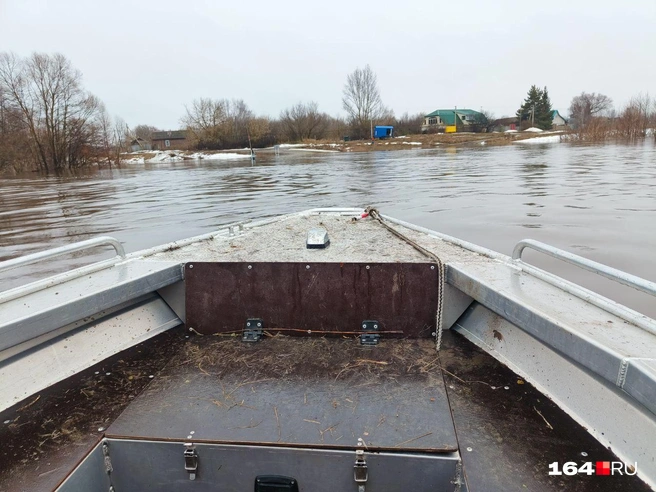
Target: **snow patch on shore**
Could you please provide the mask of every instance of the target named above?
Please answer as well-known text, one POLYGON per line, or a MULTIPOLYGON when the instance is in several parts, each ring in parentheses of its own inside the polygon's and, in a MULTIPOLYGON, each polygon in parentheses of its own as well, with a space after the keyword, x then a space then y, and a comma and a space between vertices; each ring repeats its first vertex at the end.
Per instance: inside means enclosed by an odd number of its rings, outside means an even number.
POLYGON ((339 153, 339 151, 335 150, 324 149, 310 148, 295 148, 294 150, 298 151, 313 152, 335 153, 339 153))
POLYGON ((161 163, 178 162, 183 160, 182 154, 177 152, 157 151, 156 155, 146 161, 150 163, 161 163))
POLYGON ((560 135, 551 135, 553 136, 548 136, 532 138, 523 140, 514 141, 513 143, 522 144, 537 144, 554 143, 558 143, 562 140, 560 135))
POLYGON ((544 130, 541 129, 536 127, 530 127, 523 131, 525 132, 540 133, 544 131, 544 130))
POLYGON ((220 153, 209 153, 197 152, 186 156, 190 159, 207 160, 224 160, 245 159, 249 159, 251 154, 226 153, 228 152, 220 153))

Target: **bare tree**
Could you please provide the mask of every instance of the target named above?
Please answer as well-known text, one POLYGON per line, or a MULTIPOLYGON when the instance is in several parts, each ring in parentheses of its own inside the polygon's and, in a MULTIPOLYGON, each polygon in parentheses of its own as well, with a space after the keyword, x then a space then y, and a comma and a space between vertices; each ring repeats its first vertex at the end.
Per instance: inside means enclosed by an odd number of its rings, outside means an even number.
MULTIPOLYGON (((190 107, 186 107, 186 115, 182 118, 181 122, 187 129, 196 148, 203 149, 214 149, 245 145, 248 141, 249 125, 254 115, 243 100, 235 99, 231 100, 225 99, 216 100, 209 98, 201 98, 193 101, 190 107)), ((258 128, 263 127, 259 123, 258 128)))
POLYGON ((395 135, 401 135, 420 134, 422 125, 424 121, 424 117, 423 113, 418 113, 414 115, 410 115, 406 112, 400 117, 393 120, 394 129, 395 135))
POLYGON ((0 87, 12 106, 18 111, 29 134, 29 146, 34 159, 43 171, 58 171, 65 168, 74 168, 88 161, 88 140, 93 132, 92 126, 94 119, 101 110, 101 102, 82 88, 80 74, 63 55, 35 53, 27 59, 21 59, 10 53, 0 53, 0 87))
POLYGON ((494 113, 488 110, 482 110, 481 113, 485 119, 484 123, 483 123, 485 131, 489 132, 493 131, 495 125, 496 119, 496 117, 494 113))
POLYGON ((383 104, 377 82, 377 77, 368 64, 364 69, 357 68, 354 72, 348 75, 343 91, 342 103, 352 125, 363 134, 368 134, 366 130, 372 123, 385 117, 389 117, 391 113, 383 104))
POLYGON ((201 98, 193 101, 190 107, 185 107, 186 114, 181 121, 186 127, 190 135, 191 140, 195 141, 195 145, 201 148, 207 147, 220 146, 222 134, 221 127, 227 122, 227 115, 226 100, 215 100, 208 98, 201 98))
POLYGON ((27 129, 23 123, 21 111, 11 103, 10 99, 3 89, 2 85, 0 85, 0 171, 12 171, 17 173, 24 169, 34 164, 31 161, 31 156, 25 151, 29 146, 27 129))
POLYGON ((631 98, 629 102, 624 108, 617 119, 617 134, 622 137, 631 140, 643 137, 647 134, 647 129, 654 120, 655 116, 654 110, 655 106, 649 94, 640 94, 631 98))
POLYGON ((138 138, 142 139, 146 141, 151 141, 153 133, 161 130, 155 126, 141 124, 134 127, 132 134, 134 135, 134 138, 138 138))
POLYGON ((283 110, 280 115, 280 121, 284 137, 290 141, 300 141, 304 139, 320 139, 325 136, 328 126, 329 117, 324 113, 319 112, 317 102, 302 103, 300 102, 290 108, 283 110))
POLYGON ((571 119, 573 120, 576 126, 583 127, 589 122, 592 117, 604 115, 608 110, 612 109, 612 98, 602 94, 582 92, 580 95, 574 97, 571 102, 569 110, 571 119))

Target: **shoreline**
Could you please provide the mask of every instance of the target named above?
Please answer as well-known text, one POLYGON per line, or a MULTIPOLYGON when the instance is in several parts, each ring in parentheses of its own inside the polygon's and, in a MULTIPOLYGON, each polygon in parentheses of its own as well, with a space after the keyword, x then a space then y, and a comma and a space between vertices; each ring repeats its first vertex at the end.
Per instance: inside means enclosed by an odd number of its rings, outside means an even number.
MULTIPOLYGON (((322 140, 291 144, 285 143, 272 147, 254 148, 256 155, 262 153, 291 152, 289 151, 336 153, 357 152, 388 151, 416 149, 431 149, 458 147, 500 146, 511 145, 515 143, 537 144, 558 143, 570 133, 559 131, 545 131, 543 132, 481 133, 426 134, 401 136, 379 140, 360 140, 350 141, 322 140)), ((165 162, 180 162, 186 160, 241 160, 250 158, 250 148, 236 149, 199 151, 183 150, 167 150, 140 151, 121 154, 121 164, 139 164, 165 162)))

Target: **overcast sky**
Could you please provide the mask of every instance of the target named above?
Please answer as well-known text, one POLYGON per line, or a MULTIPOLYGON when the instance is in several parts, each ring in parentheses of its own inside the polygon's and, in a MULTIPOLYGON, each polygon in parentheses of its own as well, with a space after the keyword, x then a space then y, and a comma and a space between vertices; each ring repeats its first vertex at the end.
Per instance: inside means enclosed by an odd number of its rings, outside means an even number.
POLYGON ((242 98, 256 113, 277 116, 282 109, 299 101, 316 101, 322 110, 334 115, 342 114, 341 93, 347 74, 368 63, 377 74, 383 101, 399 115, 454 107, 491 110, 498 117, 515 113, 531 84, 548 87, 553 106, 565 113, 572 97, 582 91, 607 93, 619 107, 639 91, 656 95, 656 0, 481 1, 477 0, 373 1, 196 1, 72 1, 0 0, 0 51, 11 51, 24 56, 34 51, 63 53, 83 72, 85 87, 103 100, 111 114, 123 117, 129 125, 150 124, 165 129, 177 128, 185 106, 197 97, 242 98))

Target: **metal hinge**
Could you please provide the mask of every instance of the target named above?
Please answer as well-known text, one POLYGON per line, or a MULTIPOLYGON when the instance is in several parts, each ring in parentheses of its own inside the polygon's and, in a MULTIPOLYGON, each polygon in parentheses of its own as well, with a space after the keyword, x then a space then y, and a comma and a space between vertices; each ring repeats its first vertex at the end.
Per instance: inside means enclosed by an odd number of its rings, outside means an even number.
MULTIPOLYGON (((364 454, 364 449, 356 449, 356 458, 354 466, 354 480, 358 486, 358 492, 365 492, 365 486, 368 479, 368 469, 364 454)), ((358 446, 362 446, 364 445, 363 441, 359 438, 358 446)))
POLYGON ((186 449, 184 451, 185 470, 188 472, 190 480, 195 480, 196 478, 198 467, 198 456, 194 447, 193 443, 185 443, 184 445, 186 449))
POLYGON ((242 341, 247 342, 258 342, 262 337, 263 333, 264 323, 262 319, 247 319, 244 331, 243 332, 242 341))
POLYGON ((361 325, 363 333, 360 336, 360 345, 374 346, 378 344, 380 339, 380 336, 377 332, 379 328, 379 323, 374 320, 364 320, 361 325))

